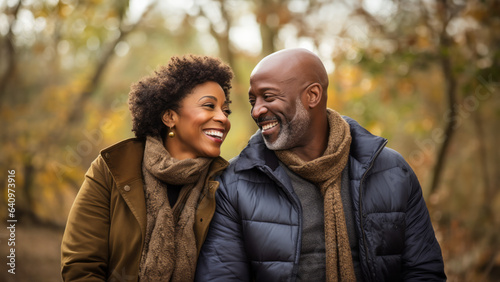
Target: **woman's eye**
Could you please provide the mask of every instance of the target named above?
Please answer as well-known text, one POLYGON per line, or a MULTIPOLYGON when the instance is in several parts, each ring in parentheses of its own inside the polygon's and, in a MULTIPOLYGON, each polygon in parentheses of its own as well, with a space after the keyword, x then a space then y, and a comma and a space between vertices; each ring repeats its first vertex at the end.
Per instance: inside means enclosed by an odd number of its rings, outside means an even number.
POLYGON ((210 103, 209 104, 205 104, 202 106, 207 107, 208 107, 212 109, 216 108, 215 107, 215 105, 210 103))
POLYGON ((225 109, 223 110, 226 116, 228 116, 233 112, 229 109, 225 109))

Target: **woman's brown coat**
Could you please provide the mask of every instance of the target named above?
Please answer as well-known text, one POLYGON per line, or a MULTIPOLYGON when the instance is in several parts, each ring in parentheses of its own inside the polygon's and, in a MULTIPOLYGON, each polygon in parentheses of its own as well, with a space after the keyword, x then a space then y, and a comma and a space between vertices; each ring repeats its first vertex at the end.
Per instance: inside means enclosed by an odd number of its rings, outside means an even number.
MULTIPOLYGON (((61 246, 62 256, 61 264, 63 280, 68 281, 137 281, 146 227, 146 211, 142 175, 142 162, 145 142, 135 139, 128 139, 103 150, 88 170, 81 188, 70 211, 61 246)), ((196 244, 199 251, 208 231, 208 227, 215 210, 215 193, 219 183, 211 180, 215 174, 227 167, 227 162, 221 158, 217 158, 211 165, 205 189, 201 196, 196 213, 195 233, 196 237, 196 244)))

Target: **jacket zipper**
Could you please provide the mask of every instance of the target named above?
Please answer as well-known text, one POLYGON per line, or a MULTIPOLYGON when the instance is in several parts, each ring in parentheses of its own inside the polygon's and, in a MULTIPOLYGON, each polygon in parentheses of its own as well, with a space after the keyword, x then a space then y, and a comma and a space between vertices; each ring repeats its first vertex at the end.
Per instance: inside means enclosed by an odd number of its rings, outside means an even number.
POLYGON ((301 241, 300 241, 302 233, 302 212, 300 204, 297 204, 296 200, 293 196, 288 190, 282 182, 277 179, 274 175, 268 168, 269 167, 263 166, 265 167, 260 167, 261 171, 262 171, 268 175, 272 180, 280 186, 280 187, 287 195, 292 201, 292 205, 293 203, 299 211, 299 235, 301 236, 297 236, 297 241, 295 253, 294 265, 293 267, 291 281, 296 281, 296 277, 298 272, 298 260, 300 256, 301 241))
MULTIPOLYGON (((363 208, 362 187, 364 183, 367 173, 371 170, 373 166, 375 161, 388 142, 387 139, 380 147, 376 152, 374 157, 369 166, 363 175, 360 182, 359 189, 359 204, 360 208, 359 210, 360 222, 360 226, 362 233, 363 245, 365 250, 366 256, 366 263, 369 269, 368 270, 370 274, 370 276, 374 276, 370 268, 370 266, 368 256, 369 256, 367 246, 366 240, 366 236, 363 224, 363 208)), ((375 280, 375 277, 372 277, 373 280, 375 280)))

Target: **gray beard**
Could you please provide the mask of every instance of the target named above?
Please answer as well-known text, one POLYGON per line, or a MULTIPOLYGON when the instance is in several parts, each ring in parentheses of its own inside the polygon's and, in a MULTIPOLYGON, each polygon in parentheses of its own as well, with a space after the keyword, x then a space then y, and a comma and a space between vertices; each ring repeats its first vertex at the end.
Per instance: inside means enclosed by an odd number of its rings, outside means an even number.
POLYGON ((297 98, 296 105, 296 111, 295 115, 289 123, 284 124, 280 122, 280 130, 278 134, 278 138, 273 142, 269 142, 264 136, 264 141, 268 149, 273 150, 287 150, 293 148, 297 145, 298 141, 305 135, 310 124, 310 118, 308 113, 304 106, 300 100, 300 98, 297 98))

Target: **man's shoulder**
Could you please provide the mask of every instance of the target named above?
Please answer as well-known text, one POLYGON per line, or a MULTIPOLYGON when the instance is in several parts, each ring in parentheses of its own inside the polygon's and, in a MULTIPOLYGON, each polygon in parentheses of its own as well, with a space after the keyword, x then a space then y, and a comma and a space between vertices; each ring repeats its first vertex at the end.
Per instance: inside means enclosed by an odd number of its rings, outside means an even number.
POLYGON ((349 124, 352 138, 351 149, 350 155, 355 159, 363 166, 365 167, 373 161, 374 163, 374 167, 378 167, 380 169, 388 169, 394 167, 404 167, 408 166, 405 160, 399 152, 386 146, 388 140, 382 137, 374 135, 364 128, 358 122, 351 118, 343 115, 344 120, 349 124))
POLYGON ((388 147, 384 147, 378 156, 375 160, 373 168, 372 167, 373 172, 388 170, 394 168, 400 168, 406 171, 409 169, 409 165, 402 155, 397 151, 388 147))

